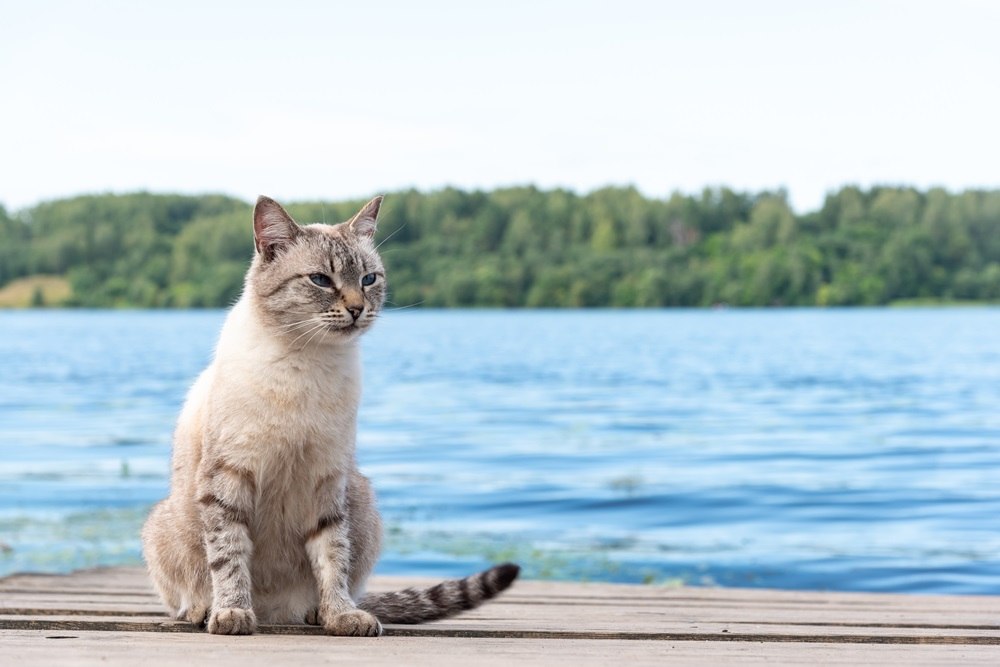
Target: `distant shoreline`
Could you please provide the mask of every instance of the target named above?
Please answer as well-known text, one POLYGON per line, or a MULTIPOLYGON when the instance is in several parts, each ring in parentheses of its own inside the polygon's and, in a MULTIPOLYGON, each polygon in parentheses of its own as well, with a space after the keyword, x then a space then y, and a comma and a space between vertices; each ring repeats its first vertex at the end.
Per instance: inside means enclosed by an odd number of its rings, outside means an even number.
MULTIPOLYGON (((529 312, 594 311, 654 312, 659 311, 694 312, 733 311, 741 312, 758 311, 788 312, 799 311, 853 311, 902 310, 934 310, 989 309, 1000 308, 1000 302, 961 302, 910 300, 881 305, 813 306, 675 306, 653 307, 609 306, 454 306, 415 307, 402 309, 411 312, 529 312)), ((128 306, 103 307, 58 305, 50 306, 14 306, 0 305, 0 313, 23 312, 175 312, 226 312, 230 307, 150 307, 128 306)), ((394 314, 391 309, 385 314, 394 314)))
MULTIPOLYGON (((910 187, 843 188, 829 193, 821 209, 797 215, 783 191, 741 192, 724 187, 651 198, 630 187, 608 187, 585 194, 526 186, 488 191, 448 189, 425 193, 411 190, 386 194, 376 238, 388 276, 391 307, 623 307, 628 308, 703 307, 955 305, 1000 303, 1000 190, 920 190, 910 187)), ((0 209, 0 306, 59 306, 179 308, 225 307, 239 296, 254 246, 249 203, 222 195, 188 196, 142 192, 124 195, 89 195, 47 202, 13 214, 0 209)), ((289 202, 288 212, 303 224, 346 220, 363 202, 289 202)))

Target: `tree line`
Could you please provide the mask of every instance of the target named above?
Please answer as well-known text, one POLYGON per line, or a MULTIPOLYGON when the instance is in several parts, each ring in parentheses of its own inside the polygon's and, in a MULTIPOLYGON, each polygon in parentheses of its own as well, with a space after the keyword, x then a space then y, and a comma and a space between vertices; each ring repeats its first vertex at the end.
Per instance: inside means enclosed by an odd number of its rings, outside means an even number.
MULTIPOLYGON (((484 192, 449 188, 426 193, 410 190, 387 195, 377 233, 388 274, 393 306, 595 307, 879 305, 905 300, 1000 301, 1000 191, 970 190, 958 193, 902 187, 844 188, 829 194, 820 210, 796 215, 783 191, 750 193, 718 188, 660 198, 646 197, 632 187, 607 187, 586 194, 517 186, 484 192)), ((251 205, 224 195, 192 196, 142 193, 89 195, 51 201, 11 214, 0 206, 0 286, 30 276, 64 276, 72 290, 62 305, 89 307, 220 307, 237 298, 252 250, 251 205)), ((342 221, 355 212, 362 201, 322 202, 291 203, 287 208, 299 222, 342 221)))

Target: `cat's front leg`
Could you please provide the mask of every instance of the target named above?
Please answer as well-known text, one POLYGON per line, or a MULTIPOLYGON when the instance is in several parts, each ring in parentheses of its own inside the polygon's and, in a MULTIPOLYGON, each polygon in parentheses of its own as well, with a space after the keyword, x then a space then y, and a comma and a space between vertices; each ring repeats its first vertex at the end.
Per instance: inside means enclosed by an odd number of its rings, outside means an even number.
POLYGON ((199 483, 199 503, 205 538, 206 553, 212 582, 212 606, 207 625, 208 632, 215 634, 252 634, 256 628, 256 618, 252 608, 250 566, 253 548, 250 527, 256 493, 254 475, 249 471, 216 462, 207 469, 199 483))
POLYGON ((381 636, 382 627, 377 618, 365 611, 357 609, 349 594, 349 583, 351 552, 348 516, 349 507, 346 496, 346 477, 342 475, 330 475, 320 480, 316 488, 316 496, 320 501, 322 511, 314 528, 306 534, 305 545, 315 577, 319 585, 319 600, 318 619, 328 633, 343 636, 381 636))

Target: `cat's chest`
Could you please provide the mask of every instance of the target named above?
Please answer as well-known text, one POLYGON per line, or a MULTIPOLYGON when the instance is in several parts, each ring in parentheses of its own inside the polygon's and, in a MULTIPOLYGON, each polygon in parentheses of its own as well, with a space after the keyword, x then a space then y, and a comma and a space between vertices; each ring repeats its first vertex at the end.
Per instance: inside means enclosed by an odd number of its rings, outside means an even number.
POLYGON ((266 463, 266 459, 307 461, 332 459, 330 463, 337 466, 339 455, 352 454, 356 428, 356 419, 360 394, 360 382, 355 369, 334 364, 318 365, 279 365, 249 373, 240 368, 220 368, 209 417, 219 442, 225 447, 229 442, 243 457, 260 459, 257 464, 266 463))
POLYGON ((307 436, 340 430, 355 423, 360 392, 357 380, 335 369, 329 373, 313 370, 297 370, 291 372, 277 373, 260 381, 254 388, 255 399, 259 408, 258 416, 262 422, 275 423, 281 431, 302 432, 307 436))

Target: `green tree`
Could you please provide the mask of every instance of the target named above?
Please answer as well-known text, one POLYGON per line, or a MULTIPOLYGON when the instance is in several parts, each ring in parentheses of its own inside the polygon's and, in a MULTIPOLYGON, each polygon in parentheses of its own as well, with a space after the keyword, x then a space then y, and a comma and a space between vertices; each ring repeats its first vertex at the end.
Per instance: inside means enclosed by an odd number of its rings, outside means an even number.
MULTIPOLYGON (((645 197, 634 188, 607 187, 582 195, 566 190, 543 191, 529 186, 484 191, 449 188, 425 193, 409 190, 387 196, 377 237, 389 276, 390 306, 509 307, 629 306, 638 307, 732 305, 871 305, 912 298, 1000 301, 1000 191, 971 190, 958 193, 900 187, 844 188, 828 194, 820 210, 796 215, 782 191, 751 193, 711 187, 693 195, 675 192, 664 198, 645 197)), ((249 203, 219 195, 187 196, 138 193, 123 195, 90 195, 47 202, 12 214, 0 207, 0 287, 25 275, 52 274, 66 277, 73 287, 72 306, 221 307, 237 298, 253 250, 249 203)), ((346 220, 363 201, 290 203, 287 208, 302 223, 346 220)))

